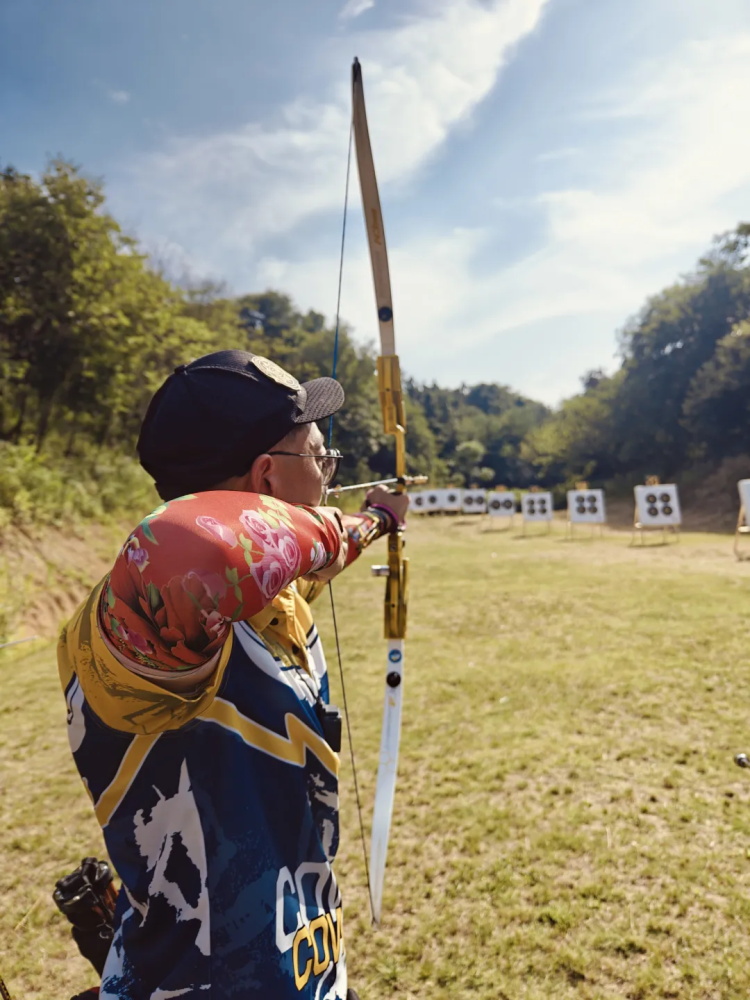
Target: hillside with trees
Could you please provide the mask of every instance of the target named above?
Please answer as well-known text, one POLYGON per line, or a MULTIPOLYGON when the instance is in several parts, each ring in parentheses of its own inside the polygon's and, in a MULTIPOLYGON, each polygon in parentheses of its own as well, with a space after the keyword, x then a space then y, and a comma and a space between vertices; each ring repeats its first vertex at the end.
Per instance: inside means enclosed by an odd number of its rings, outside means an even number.
POLYGON ((740 224, 735 231, 717 238, 710 252, 698 262, 696 270, 649 300, 620 333, 621 368, 611 377, 593 371, 584 376, 582 393, 567 400, 547 421, 531 430, 523 442, 522 455, 548 481, 566 480, 578 474, 603 482, 622 476, 638 477, 653 470, 665 478, 676 478, 695 462, 721 463, 726 458, 747 454, 750 425, 750 271, 750 224, 740 224))
MULTIPOLYGON (((213 350, 240 347, 271 358, 303 380, 332 373, 334 327, 320 312, 300 312, 285 293, 274 291, 234 296, 213 282, 182 286, 168 279, 106 210, 104 188, 64 161, 53 161, 39 180, 6 167, 0 177, 0 523, 59 522, 70 516, 94 517, 151 503, 150 485, 133 457, 138 427, 152 392, 176 365, 213 350)), ((649 300, 620 333, 621 367, 612 375, 593 370, 582 377, 582 390, 554 411, 500 384, 488 383, 451 389, 420 383, 417 371, 407 378, 409 470, 429 475, 433 483, 561 486, 583 477, 598 485, 637 481, 649 472, 675 479, 698 462, 707 467, 746 453, 750 395, 750 224, 719 237, 693 272, 649 300)), ((392 470, 391 444, 382 432, 374 371, 376 350, 341 329, 337 375, 347 391, 347 404, 336 420, 334 443, 345 455, 341 483, 380 478, 392 470)))

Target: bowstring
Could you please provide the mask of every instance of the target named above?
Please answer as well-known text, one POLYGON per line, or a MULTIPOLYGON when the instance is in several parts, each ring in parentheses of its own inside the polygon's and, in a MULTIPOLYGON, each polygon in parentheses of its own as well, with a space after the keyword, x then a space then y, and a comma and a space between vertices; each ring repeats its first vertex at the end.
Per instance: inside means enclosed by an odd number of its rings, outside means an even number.
POLYGON ((367 854, 361 798, 359 791, 359 787, 348 707, 338 629, 337 628, 335 606, 332 587, 329 582, 329 593, 340 679, 350 757, 358 816, 359 827, 367 887, 371 910, 372 912, 372 892, 369 867, 369 862, 367 854))
MULTIPOLYGON (((349 194, 351 161, 353 141, 353 121, 351 122, 349 138, 346 173, 340 256, 335 323, 332 369, 331 377, 336 379, 338 366, 341 302, 343 282, 343 271, 349 194)), ((329 417, 328 438, 327 444, 330 449, 332 441, 334 414, 329 417)))
MULTIPOLYGON (((347 737, 354 787, 367 888, 371 911, 374 919, 369 863, 367 852, 362 807, 352 734, 341 650, 332 582, 328 586, 336 651, 346 725, 347 737)), ((340 323, 344 257, 347 221, 353 139, 353 120, 350 128, 347 161, 339 268, 332 369, 331 377, 336 378, 338 368, 340 323)), ((327 444, 330 449, 332 443, 334 414, 329 419, 327 444)))

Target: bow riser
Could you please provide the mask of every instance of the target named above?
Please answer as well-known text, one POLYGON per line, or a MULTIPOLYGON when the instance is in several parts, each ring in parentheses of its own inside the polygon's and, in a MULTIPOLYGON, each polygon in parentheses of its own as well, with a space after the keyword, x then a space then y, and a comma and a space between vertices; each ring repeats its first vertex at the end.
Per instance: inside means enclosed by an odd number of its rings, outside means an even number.
POLYGON ((379 393, 385 433, 396 437, 396 476, 405 476, 405 443, 406 419, 401 381, 400 364, 397 354, 377 358, 377 366, 379 393))
POLYGON ((409 560, 403 556, 403 535, 399 532, 390 535, 388 541, 388 563, 389 573, 386 585, 384 630, 386 639, 404 639, 406 635, 408 569, 409 560))

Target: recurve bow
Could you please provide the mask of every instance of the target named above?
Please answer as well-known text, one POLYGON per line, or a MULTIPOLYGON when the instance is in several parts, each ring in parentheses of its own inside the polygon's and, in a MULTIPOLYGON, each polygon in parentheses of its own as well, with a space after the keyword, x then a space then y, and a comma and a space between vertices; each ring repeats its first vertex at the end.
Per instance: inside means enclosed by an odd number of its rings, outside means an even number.
MULTIPOLYGON (((374 284, 380 337, 380 354, 377 361, 378 381, 384 431, 395 438, 395 491, 402 494, 406 488, 405 414, 399 359, 396 351, 390 278, 383 221, 367 122, 361 66, 355 58, 352 69, 353 131, 374 284)), ((403 554, 403 533, 399 530, 388 535, 388 558, 384 616, 387 657, 383 724, 372 826, 370 861, 370 889, 374 923, 380 922, 387 851, 394 801, 401 727, 404 657, 407 613, 407 579, 408 561, 403 554)))

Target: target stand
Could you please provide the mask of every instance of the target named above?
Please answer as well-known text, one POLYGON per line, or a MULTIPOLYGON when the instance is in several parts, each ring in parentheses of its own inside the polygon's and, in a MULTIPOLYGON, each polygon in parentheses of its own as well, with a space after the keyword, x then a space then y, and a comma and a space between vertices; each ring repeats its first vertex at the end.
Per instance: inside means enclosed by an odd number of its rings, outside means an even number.
POLYGON ((598 537, 602 538, 606 517, 605 498, 603 489, 590 489, 587 482, 576 482, 575 489, 567 491, 567 509, 566 538, 572 541, 575 536, 576 525, 588 525, 590 529, 588 537, 594 537, 598 530, 598 537))
POLYGON ((541 491, 533 487, 529 491, 521 496, 522 528, 521 535, 526 537, 526 524, 540 522, 546 524, 546 533, 550 534, 553 516, 553 502, 552 493, 548 491, 541 491))
POLYGON ((750 559, 750 552, 746 551, 742 551, 740 543, 742 537, 750 533, 750 524, 748 524, 748 512, 750 512, 750 479, 739 480, 737 485, 739 494, 740 506, 734 540, 733 550, 737 561, 744 561, 750 559))
POLYGON ((677 484, 661 484, 658 477, 652 476, 647 478, 646 485, 634 486, 635 505, 633 530, 630 546, 634 546, 638 537, 641 545, 645 545, 646 532, 657 530, 661 532, 661 541, 655 544, 667 544, 669 531, 674 537, 675 542, 679 540, 679 532, 682 521, 677 484))
POLYGON ((515 494, 502 486, 498 486, 493 493, 489 494, 486 505, 486 513, 493 528, 499 522, 506 522, 505 530, 509 530, 512 526, 516 508, 515 494))

